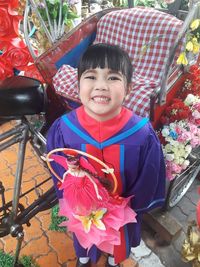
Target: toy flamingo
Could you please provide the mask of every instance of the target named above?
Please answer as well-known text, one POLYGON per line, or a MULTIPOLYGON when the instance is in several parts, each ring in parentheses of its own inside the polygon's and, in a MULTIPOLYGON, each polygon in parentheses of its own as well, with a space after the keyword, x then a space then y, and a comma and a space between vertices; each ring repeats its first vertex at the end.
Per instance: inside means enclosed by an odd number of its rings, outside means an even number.
POLYGON ((74 233, 82 246, 89 250, 94 244, 103 251, 108 253, 113 254, 115 245, 120 245, 120 228, 126 224, 136 222, 136 214, 129 206, 129 202, 131 197, 125 198, 116 195, 117 184, 117 180, 112 169, 111 169, 104 163, 98 159, 84 152, 77 150, 65 148, 51 150, 46 156, 47 164, 52 173, 61 183, 59 189, 63 191, 63 198, 59 200, 60 210, 60 215, 65 216, 69 219, 61 224, 67 226, 68 230, 74 233), (103 179, 99 176, 94 168, 85 157, 93 159, 104 167, 104 171, 113 177, 113 187, 111 193, 105 188, 103 179), (60 165, 66 170, 61 178, 59 177, 52 167, 50 163, 55 162, 60 165), (58 152, 62 152, 65 156, 54 154, 58 152))

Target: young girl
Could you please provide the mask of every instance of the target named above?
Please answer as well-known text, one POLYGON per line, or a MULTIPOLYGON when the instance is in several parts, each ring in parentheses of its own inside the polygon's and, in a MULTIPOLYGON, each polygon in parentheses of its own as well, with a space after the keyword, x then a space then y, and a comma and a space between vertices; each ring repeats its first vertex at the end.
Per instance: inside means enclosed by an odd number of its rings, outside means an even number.
MULTIPOLYGON (((125 198, 130 197, 130 206, 137 214, 136 218, 137 222, 129 223, 120 228, 120 244, 114 246, 114 253, 108 257, 107 266, 119 266, 119 263, 129 257, 131 247, 135 247, 140 244, 141 236, 141 217, 143 213, 158 206, 162 206, 164 202, 165 190, 165 165, 160 144, 153 129, 147 118, 142 118, 134 114, 129 110, 123 107, 123 102, 128 92, 131 88, 132 67, 128 54, 118 47, 105 44, 97 44, 89 47, 82 57, 78 67, 79 93, 82 104, 82 106, 56 120, 49 131, 47 142, 47 151, 57 148, 71 148, 80 150, 94 156, 108 165, 114 172, 117 179, 117 194, 125 198)), ((75 234, 74 237, 74 247, 78 258, 76 266, 88 267, 91 266, 91 262, 97 262, 100 256, 101 252, 96 246, 92 246, 89 251, 81 246, 75 234)), ((66 170, 61 166, 53 162, 52 165, 54 170, 61 178, 66 170)), ((99 164, 92 162, 93 166, 100 177, 107 177, 99 164)), ((58 180, 53 176, 55 186, 57 190, 58 198, 62 198, 63 191, 57 189, 58 180)))

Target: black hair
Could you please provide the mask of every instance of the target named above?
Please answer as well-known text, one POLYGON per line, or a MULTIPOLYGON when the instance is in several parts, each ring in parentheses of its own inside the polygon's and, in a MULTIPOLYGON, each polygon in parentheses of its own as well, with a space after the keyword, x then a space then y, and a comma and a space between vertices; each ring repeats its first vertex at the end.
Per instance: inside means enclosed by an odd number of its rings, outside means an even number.
POLYGON ((89 69, 101 68, 105 68, 106 67, 112 70, 116 71, 120 71, 125 77, 128 85, 132 82, 131 81, 133 69, 130 58, 129 59, 128 53, 121 49, 119 46, 100 43, 99 44, 91 45, 85 52, 82 56, 79 63, 78 68, 78 79, 79 81, 82 74, 82 73, 89 69))
POLYGON ((107 191, 111 192, 113 189, 113 185, 111 181, 106 178, 102 177, 101 177, 87 169, 80 165, 80 169, 84 171, 88 174, 92 176, 98 180, 103 186, 104 187, 108 190, 107 191))

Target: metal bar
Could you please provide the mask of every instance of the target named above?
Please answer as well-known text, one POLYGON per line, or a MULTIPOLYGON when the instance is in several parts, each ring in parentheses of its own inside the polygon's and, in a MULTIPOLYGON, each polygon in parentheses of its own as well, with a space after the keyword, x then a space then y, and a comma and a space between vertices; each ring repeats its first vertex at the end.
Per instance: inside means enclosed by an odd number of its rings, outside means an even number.
POLYGON ((27 1, 25 9, 23 24, 24 36, 25 42, 28 48, 30 53, 34 60, 37 58, 37 57, 33 49, 29 40, 28 25, 28 15, 30 11, 30 6, 28 5, 28 1, 27 1))
POLYGON ((63 35, 61 35, 62 19, 63 21, 62 15, 63 1, 61 0, 58 2, 60 3, 59 12, 58 27, 57 26, 58 31, 58 35, 55 37, 59 38, 63 35))
POLYGON ((56 40, 56 33, 54 27, 52 25, 48 9, 47 5, 46 0, 43 1, 45 2, 43 2, 45 6, 45 9, 47 17, 48 23, 50 30, 53 42, 54 41, 56 40))
MULTIPOLYGON (((6 202, 5 201, 5 194, 4 196, 5 189, 1 181, 0 182, 0 193, 1 197, 2 207, 5 207, 6 202)), ((6 213, 6 209, 3 209, 3 214, 5 217, 6 213)))
POLYGON ((18 263, 19 256, 22 244, 24 238, 24 234, 22 229, 22 232, 19 232, 17 236, 17 244, 15 253, 13 267, 17 267, 19 266, 18 263))
POLYGON ((20 142, 21 140, 22 139, 20 134, 14 137, 14 138, 4 142, 3 144, 0 144, 0 152, 9 147, 15 144, 20 142))
POLYGON ((9 137, 19 132, 19 128, 21 131, 22 127, 22 124, 20 124, 11 129, 1 134, 0 135, 0 142, 9 137))
POLYGON ((22 134, 22 141, 19 143, 18 158, 16 171, 15 178, 14 190, 12 203, 11 220, 13 220, 14 221, 17 215, 18 210, 19 198, 21 186, 22 176, 23 167, 24 163, 25 153, 26 144, 28 139, 28 126, 26 125, 24 130, 22 134))

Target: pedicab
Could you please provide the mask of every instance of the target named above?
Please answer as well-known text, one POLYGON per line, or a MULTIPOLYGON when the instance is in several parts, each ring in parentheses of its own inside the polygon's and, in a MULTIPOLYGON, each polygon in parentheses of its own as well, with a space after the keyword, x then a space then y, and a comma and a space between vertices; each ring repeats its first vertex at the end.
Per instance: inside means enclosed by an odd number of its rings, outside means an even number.
MULTIPOLYGON (((114 8, 104 9, 88 17, 68 33, 64 34, 61 38, 51 31, 51 27, 45 29, 49 41, 53 45, 48 50, 39 56, 35 55, 27 32, 25 35, 26 42, 35 60, 35 64, 48 85, 47 93, 51 102, 48 119, 51 123, 57 116, 54 112, 62 113, 64 109, 70 110, 80 105, 80 101, 78 95, 77 64, 82 53, 86 50, 88 46, 94 43, 107 43, 117 45, 127 51, 132 61, 134 69, 132 80, 133 86, 124 105, 139 115, 149 117, 155 129, 159 129, 160 123, 160 119, 167 106, 169 106, 183 85, 187 75, 183 66, 176 64, 177 59, 182 50, 186 34, 191 23, 195 18, 199 18, 199 4, 192 3, 188 12, 179 10, 178 6, 182 1, 175 1, 175 3, 170 5, 168 9, 156 10, 155 8, 141 7, 135 7, 131 8, 133 2, 129 1, 129 8, 114 8)), ((171 181, 167 180, 167 189, 165 209, 175 206, 187 191, 194 180, 198 175, 200 169, 199 162, 199 148, 192 150, 189 156, 191 164, 171 181)), ((191 65, 199 60, 197 55, 191 59, 191 65)), ((28 15, 26 15, 24 25, 28 24, 28 15)), ((31 5, 35 5, 34 1, 30 1, 31 5)))
MULTIPOLYGON (((5 188, 0 184, 2 202, 0 224, 0 233, 1 237, 10 233, 19 240, 16 250, 14 266, 18 266, 18 258, 23 238, 23 224, 29 224, 29 220, 40 211, 52 207, 56 202, 56 196, 52 188, 40 197, 27 209, 20 204, 20 190, 22 179, 23 163, 25 155, 25 148, 27 141, 31 140, 33 145, 40 154, 42 145, 45 145, 45 132, 56 118, 67 110, 69 111, 80 105, 77 90, 77 80, 76 67, 82 53, 93 43, 107 43, 119 45, 128 52, 134 66, 133 81, 133 88, 124 105, 138 114, 150 118, 155 129, 159 128, 160 117, 175 96, 185 80, 184 68, 175 64, 184 35, 191 22, 197 15, 199 8, 198 4, 193 4, 186 17, 184 12, 177 11, 175 15, 169 14, 169 10, 157 10, 152 8, 138 7, 132 7, 129 1, 130 8, 114 8, 104 9, 88 17, 68 33, 63 33, 62 26, 62 21, 58 21, 58 27, 52 28, 52 25, 47 26, 42 19, 34 1, 30 0, 26 6, 24 18, 24 35, 27 45, 37 67, 46 83, 44 86, 37 80, 19 76, 9 79, 1 84, 2 93, 0 99, 0 117, 6 119, 18 119, 22 122, 15 128, 4 134, 0 135, 0 141, 6 140, 0 147, 0 152, 13 144, 19 142, 19 160, 16 174, 13 201, 6 203, 4 194, 5 188), (34 53, 33 44, 30 37, 30 33, 33 29, 29 21, 30 12, 36 14, 43 27, 51 47, 39 56, 34 53), (44 121, 38 128, 33 125, 32 116, 39 122, 44 121), (178 17, 184 17, 184 21, 178 17)), ((192 164, 173 180, 168 182, 165 208, 174 207, 183 196, 199 173, 200 167, 199 149, 191 154, 192 164)), ((59 14, 62 14, 61 4, 59 14)))

